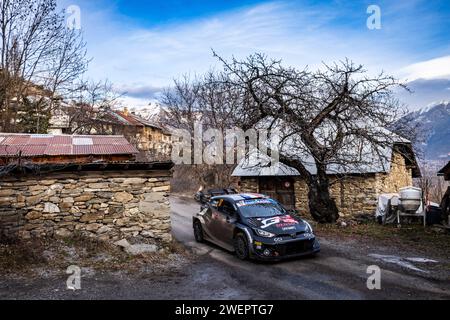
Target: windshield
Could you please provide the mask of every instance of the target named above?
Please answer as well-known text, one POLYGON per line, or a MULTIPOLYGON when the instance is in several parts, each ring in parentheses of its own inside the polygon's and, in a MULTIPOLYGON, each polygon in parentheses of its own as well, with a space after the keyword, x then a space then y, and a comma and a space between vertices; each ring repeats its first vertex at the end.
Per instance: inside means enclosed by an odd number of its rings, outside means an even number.
POLYGON ((255 199, 253 200, 246 200, 238 202, 237 205, 242 215, 246 218, 257 218, 278 216, 286 214, 286 210, 280 205, 275 201, 271 199, 255 199))

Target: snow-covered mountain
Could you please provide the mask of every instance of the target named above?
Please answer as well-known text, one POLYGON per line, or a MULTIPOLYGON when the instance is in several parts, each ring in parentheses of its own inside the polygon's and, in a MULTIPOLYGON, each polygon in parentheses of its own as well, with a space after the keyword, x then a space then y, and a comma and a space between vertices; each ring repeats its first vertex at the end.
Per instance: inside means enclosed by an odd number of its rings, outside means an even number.
POLYGON ((130 108, 130 111, 136 114, 145 119, 157 122, 159 119, 163 110, 163 108, 160 103, 156 101, 151 101, 147 106, 143 107, 134 107, 130 108))
POLYGON ((414 126, 419 125, 421 138, 424 140, 422 147, 426 160, 450 160, 450 101, 442 101, 442 102, 430 104, 430 105, 409 114, 400 120, 400 122, 406 122, 414 126))

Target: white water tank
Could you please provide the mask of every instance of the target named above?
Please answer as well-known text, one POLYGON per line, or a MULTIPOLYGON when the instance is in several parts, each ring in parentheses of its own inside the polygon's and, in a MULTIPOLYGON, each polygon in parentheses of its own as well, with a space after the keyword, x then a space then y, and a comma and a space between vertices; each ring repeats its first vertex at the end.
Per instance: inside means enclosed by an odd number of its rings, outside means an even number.
POLYGON ((411 187, 401 188, 399 193, 400 195, 400 206, 399 206, 401 211, 409 213, 416 213, 419 209, 421 205, 422 201, 422 190, 419 188, 411 187))

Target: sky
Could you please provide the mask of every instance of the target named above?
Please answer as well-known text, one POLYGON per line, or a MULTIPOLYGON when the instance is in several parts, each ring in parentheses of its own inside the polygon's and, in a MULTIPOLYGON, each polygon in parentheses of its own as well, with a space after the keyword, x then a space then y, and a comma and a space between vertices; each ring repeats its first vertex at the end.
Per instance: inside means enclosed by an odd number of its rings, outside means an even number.
POLYGON ((384 71, 407 83, 413 93, 398 92, 400 100, 414 110, 442 100, 450 100, 450 0, 362 1, 306 1, 283 0, 279 1, 233 0, 161 0, 155 1, 119 0, 56 0, 62 9, 74 4, 80 8, 80 25, 88 46, 88 54, 92 58, 87 77, 97 80, 108 79, 114 83, 118 91, 125 93, 124 103, 131 107, 141 107, 158 97, 161 91, 183 75, 196 75, 221 66, 212 54, 212 49, 225 58, 243 58, 255 52, 265 53, 270 57, 282 60, 284 64, 302 69, 306 67, 313 70, 334 62, 348 58, 359 64, 363 64, 370 74, 375 74, 384 71), (374 12, 368 12, 369 5, 377 5, 381 13, 381 29, 369 29, 366 22, 374 12))

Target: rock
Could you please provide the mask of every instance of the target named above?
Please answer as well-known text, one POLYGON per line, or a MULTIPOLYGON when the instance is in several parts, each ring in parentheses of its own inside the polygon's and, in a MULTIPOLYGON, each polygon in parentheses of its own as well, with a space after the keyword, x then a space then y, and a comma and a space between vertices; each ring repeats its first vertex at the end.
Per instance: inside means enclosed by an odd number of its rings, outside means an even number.
POLYGON ((137 226, 133 227, 125 228, 121 228, 120 231, 124 233, 131 232, 139 232, 143 229, 141 227, 137 226))
POLYGON ((75 206, 73 206, 70 211, 72 214, 80 213, 80 211, 79 207, 75 206))
POLYGON ((91 189, 109 189, 109 183, 92 183, 87 186, 91 189))
POLYGON ((30 186, 28 190, 31 192, 38 191, 44 191, 48 189, 48 187, 46 186, 36 185, 34 186, 30 186))
POLYGON ((44 213, 60 213, 60 208, 55 204, 47 202, 44 206, 44 213))
POLYGON ((126 218, 120 218, 122 219, 117 219, 115 222, 116 225, 120 227, 125 226, 129 223, 130 219, 126 218))
POLYGON ((141 232, 141 236, 142 236, 146 238, 155 238, 155 236, 153 232, 149 231, 143 231, 141 232))
POLYGON ((158 251, 158 247, 156 245, 142 244, 137 244, 133 245, 129 245, 128 247, 125 247, 125 251, 129 254, 134 255, 139 255, 149 253, 154 253, 158 251))
POLYGON ((126 192, 117 192, 119 193, 115 193, 114 196, 115 201, 123 203, 127 203, 131 201, 134 198, 133 195, 130 194, 126 192))
POLYGON ((127 185, 136 184, 143 184, 147 182, 147 179, 139 178, 128 178, 123 181, 123 184, 127 185))
POLYGON ((0 190, 0 197, 8 197, 14 194, 15 192, 11 189, 3 189, 5 190, 0 190))
POLYGON ((75 202, 74 199, 75 198, 69 197, 63 199, 63 203, 73 203, 75 202))
POLYGON ((107 226, 103 226, 97 230, 97 234, 103 234, 108 233, 113 230, 111 229, 113 228, 111 228, 107 226))
POLYGON ((29 206, 33 206, 39 203, 40 202, 42 197, 40 196, 31 196, 26 198, 26 204, 29 206))
POLYGON ((338 225, 341 227, 345 227, 344 228, 348 226, 348 224, 344 221, 340 221, 339 223, 338 221, 338 225))
POLYGON ((62 238, 67 238, 71 236, 72 234, 69 230, 65 229, 58 229, 55 233, 56 236, 62 238))
POLYGON ((74 198, 74 201, 77 202, 85 202, 91 200, 94 196, 95 195, 88 193, 90 194, 82 194, 81 196, 74 198))
POLYGON ((81 217, 80 222, 92 222, 94 221, 103 219, 104 217, 103 215, 92 213, 89 213, 85 214, 81 217))
POLYGON ((98 192, 97 195, 100 198, 104 198, 110 200, 108 199, 112 199, 113 195, 113 193, 111 192, 98 192))
POLYGON ((34 211, 33 211, 29 213, 24 217, 28 220, 36 220, 41 218, 42 217, 42 213, 34 211))
POLYGON ((60 205, 60 209, 64 211, 70 211, 71 207, 72 209, 73 203, 65 202, 66 203, 61 203, 60 205))
POLYGON ((54 184, 50 186, 50 189, 53 190, 60 190, 64 189, 64 186, 61 184, 54 184))
POLYGON ((140 210, 137 208, 132 208, 127 211, 127 212, 130 216, 139 214, 140 210))
POLYGON ((51 197, 50 196, 49 201, 56 204, 60 203, 60 198, 58 197, 51 197))
POLYGON ((98 230, 103 226, 100 224, 93 223, 95 224, 88 224, 85 228, 86 231, 96 231, 98 230))
POLYGON ((15 202, 16 199, 12 197, 1 197, 0 200, 0 205, 8 205, 15 202))
POLYGON ((47 186, 52 185, 56 183, 56 180, 41 180, 40 183, 45 186, 47 186))
POLYGON ((152 188, 152 191, 155 192, 169 192, 170 190, 170 185, 167 186, 157 187, 152 188))
POLYGON ((130 244, 126 239, 122 239, 122 240, 115 242, 114 245, 124 248, 127 248, 131 245, 130 244))

